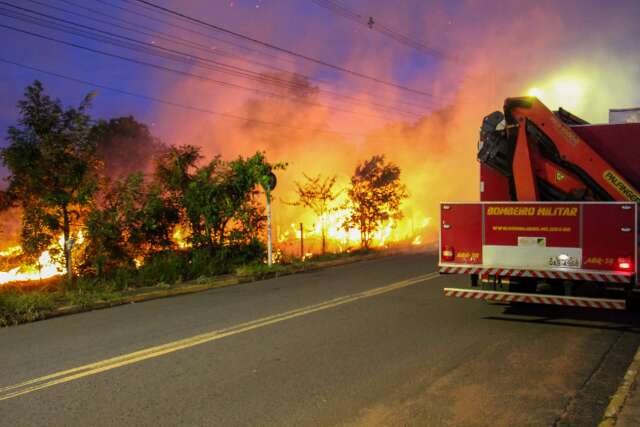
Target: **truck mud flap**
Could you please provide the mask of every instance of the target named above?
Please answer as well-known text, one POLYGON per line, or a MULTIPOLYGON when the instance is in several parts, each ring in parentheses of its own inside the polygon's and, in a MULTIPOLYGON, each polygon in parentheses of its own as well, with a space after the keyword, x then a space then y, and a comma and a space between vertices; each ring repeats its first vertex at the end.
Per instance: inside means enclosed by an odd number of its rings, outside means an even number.
POLYGON ((523 303, 540 304, 601 309, 626 310, 626 301, 619 299, 609 299, 552 295, 533 294, 493 291, 452 288, 444 288, 444 295, 450 297, 509 303, 523 303))

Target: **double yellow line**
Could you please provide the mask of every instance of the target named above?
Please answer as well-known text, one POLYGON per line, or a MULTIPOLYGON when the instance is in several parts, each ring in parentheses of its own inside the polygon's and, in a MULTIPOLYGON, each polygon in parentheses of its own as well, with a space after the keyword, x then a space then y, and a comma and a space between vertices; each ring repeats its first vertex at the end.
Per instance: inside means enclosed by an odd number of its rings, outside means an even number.
POLYGON ((223 329, 206 333, 160 345, 74 368, 57 372, 17 384, 4 387, 0 387, 0 401, 10 399, 43 389, 128 365, 213 341, 298 317, 389 292, 436 278, 439 273, 431 273, 351 295, 340 297, 317 304, 269 316, 223 329))

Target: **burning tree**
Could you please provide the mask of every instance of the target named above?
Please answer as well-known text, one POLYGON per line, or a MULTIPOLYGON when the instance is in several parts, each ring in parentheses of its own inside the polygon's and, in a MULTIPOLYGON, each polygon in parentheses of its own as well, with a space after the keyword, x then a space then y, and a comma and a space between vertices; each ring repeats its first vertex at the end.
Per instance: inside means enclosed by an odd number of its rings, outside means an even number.
POLYGON ((37 81, 26 88, 23 100, 19 101, 18 106, 21 116, 17 126, 11 126, 8 131, 9 146, 0 152, 3 163, 9 171, 7 195, 11 205, 21 207, 23 211, 23 226, 22 239, 25 249, 33 248, 32 254, 53 243, 57 233, 63 234, 64 258, 67 270, 71 275, 71 264, 70 241, 83 210, 94 195, 97 184, 96 143, 90 136, 90 117, 86 113, 94 94, 87 95, 77 108, 72 107, 64 108, 60 101, 45 95, 42 84, 37 81))
POLYGON ((171 147, 159 158, 155 176, 168 191, 172 193, 177 204, 183 208, 183 218, 190 230, 190 239, 195 246, 206 247, 211 250, 230 244, 246 244, 255 242, 264 225, 264 215, 262 206, 257 202, 257 187, 270 170, 284 168, 283 164, 272 164, 267 161, 263 152, 247 158, 240 157, 232 161, 225 161, 217 156, 207 164, 199 167, 197 162, 202 158, 198 148, 191 146, 171 147))
POLYGON ((303 173, 306 182, 303 184, 295 182, 298 199, 293 205, 309 208, 314 212, 320 221, 322 244, 322 254, 326 253, 326 218, 328 213, 333 209, 331 205, 338 197, 339 193, 334 191, 334 187, 336 180, 336 175, 323 178, 320 173, 315 177, 310 177, 303 173))
POLYGON ((390 162, 385 163, 385 155, 375 155, 357 166, 351 180, 351 186, 348 191, 350 213, 344 224, 345 229, 355 228, 359 229, 361 236, 361 243, 364 248, 369 248, 371 236, 384 222, 390 219, 401 219, 400 203, 407 197, 406 187, 400 181, 401 168, 390 162))

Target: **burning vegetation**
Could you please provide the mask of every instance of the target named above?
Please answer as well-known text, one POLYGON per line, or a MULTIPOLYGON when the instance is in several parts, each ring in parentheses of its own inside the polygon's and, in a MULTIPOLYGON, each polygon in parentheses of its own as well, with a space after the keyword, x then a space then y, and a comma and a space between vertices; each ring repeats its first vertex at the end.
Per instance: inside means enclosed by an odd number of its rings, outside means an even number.
MULTIPOLYGON (((0 273, 0 283, 42 280, 66 274, 94 278, 122 276, 125 271, 134 281, 148 275, 148 282, 181 280, 226 272, 235 265, 265 260, 265 206, 261 183, 273 171, 284 170, 289 166, 282 162, 268 162, 263 152, 226 161, 219 154, 206 160, 201 149, 193 145, 166 146, 152 136, 146 127, 130 117, 98 122, 93 126, 87 112, 93 95, 88 95, 78 108, 67 107, 46 95, 41 83, 28 87, 19 106, 22 117, 17 125, 9 130, 9 146, 2 150, 2 158, 10 173, 7 190, 3 194, 4 208, 20 212, 19 245, 6 248, 0 253, 6 271, 0 273), (124 142, 131 141, 133 162, 117 162, 124 142), (171 273, 159 271, 171 263, 171 273), (145 146, 145 150, 137 149, 135 141, 145 146)), ((403 217, 402 204, 408 197, 407 187, 402 183, 400 168, 382 155, 375 155, 357 165, 349 182, 341 186, 336 175, 311 177, 303 173, 304 183, 294 182, 295 189, 284 194, 276 204, 276 210, 286 207, 297 209, 298 221, 285 223, 280 218, 275 227, 276 249, 280 263, 299 255, 304 258, 316 253, 351 251, 356 248, 385 247, 395 242, 421 245, 430 220, 423 216, 403 217), (294 202, 281 202, 290 197, 294 202)))

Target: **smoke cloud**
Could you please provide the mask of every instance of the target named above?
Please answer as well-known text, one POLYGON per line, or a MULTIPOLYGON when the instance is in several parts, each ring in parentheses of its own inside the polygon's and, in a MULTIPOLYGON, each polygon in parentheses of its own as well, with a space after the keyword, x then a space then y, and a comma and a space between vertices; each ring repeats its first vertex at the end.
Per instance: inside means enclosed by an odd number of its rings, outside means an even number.
POLYGON ((286 87, 224 74, 193 65, 193 73, 242 85, 251 90, 219 86, 201 79, 163 75, 159 97, 251 119, 247 121, 186 111, 167 106, 154 107, 157 118, 152 131, 169 144, 198 144, 208 158, 219 154, 228 159, 264 150, 271 161, 288 161, 288 169, 280 174, 274 210, 277 234, 281 235, 300 222, 311 230, 316 220, 311 212, 286 204, 294 199, 294 182, 302 180, 302 174, 338 175, 338 188, 345 188, 356 165, 374 154, 383 154, 399 166, 410 196, 403 206, 405 220, 397 228, 431 241, 437 237, 438 203, 448 200, 478 200, 479 174, 475 155, 481 118, 502 106, 504 98, 534 92, 553 109, 562 106, 592 122, 605 122, 608 109, 640 105, 640 64, 637 60, 637 42, 640 38, 640 1, 624 0, 607 3, 595 0, 541 1, 453 0, 417 1, 354 0, 345 2, 353 9, 434 48, 439 54, 425 55, 308 2, 293 0, 228 0, 214 3, 202 0, 185 3, 166 1, 162 4, 234 30, 354 70, 431 94, 424 96, 358 78, 196 26, 198 31, 236 44, 232 45, 168 26, 161 30, 209 46, 213 56, 230 64, 262 71, 264 75, 291 82, 286 87), (313 77, 309 82, 299 75, 313 77), (336 94, 349 95, 349 101, 336 94))

